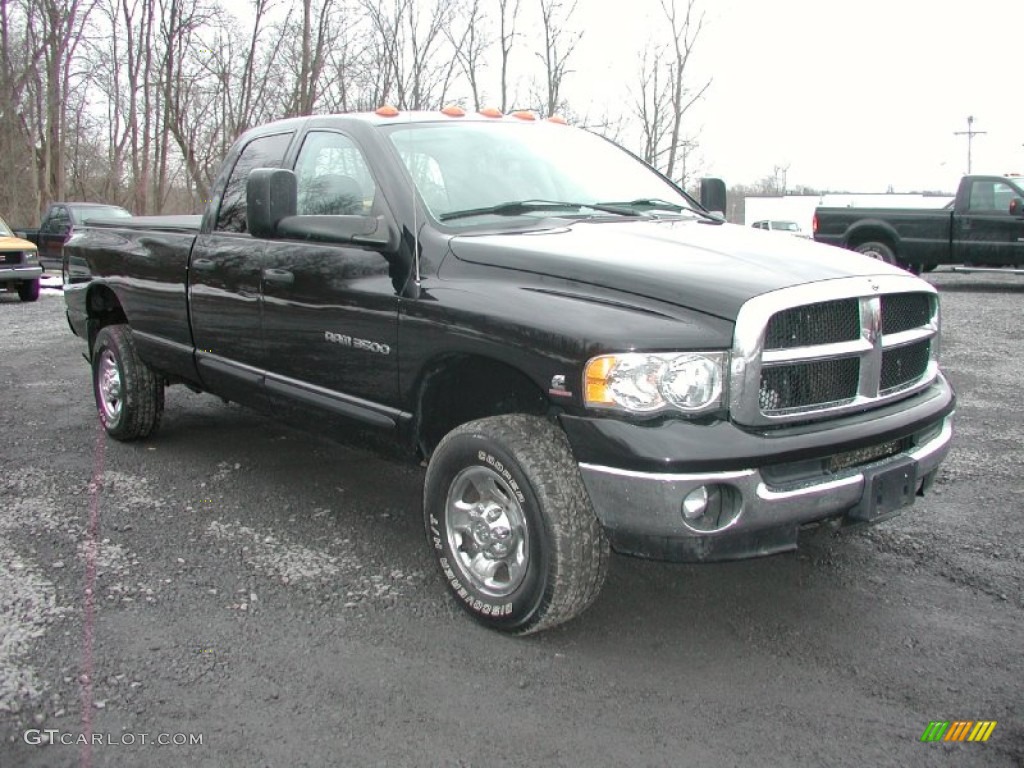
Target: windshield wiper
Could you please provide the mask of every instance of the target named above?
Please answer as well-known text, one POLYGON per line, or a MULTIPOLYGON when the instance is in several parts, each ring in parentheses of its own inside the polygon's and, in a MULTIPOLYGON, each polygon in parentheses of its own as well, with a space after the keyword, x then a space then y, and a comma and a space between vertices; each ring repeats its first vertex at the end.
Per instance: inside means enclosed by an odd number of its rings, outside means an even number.
POLYGON ((442 221, 446 221, 483 215, 515 216, 533 212, 546 211, 559 211, 563 210, 576 211, 586 208, 622 216, 641 216, 641 213, 625 205, 618 204, 590 203, 582 203, 547 200, 527 200, 502 203, 496 205, 470 209, 452 211, 440 214, 438 218, 442 221))
POLYGON ((654 210, 664 210, 678 213, 684 211, 691 211, 692 209, 665 200, 654 198, 640 198, 629 201, 619 201, 602 203, 602 205, 625 207, 630 209, 643 208, 654 210))
POLYGON ((683 205, 656 198, 640 198, 629 201, 621 201, 601 203, 601 205, 628 207, 635 210, 640 209, 644 211, 668 211, 674 213, 684 213, 704 217, 709 223, 724 224, 724 217, 708 212, 700 208, 683 205))

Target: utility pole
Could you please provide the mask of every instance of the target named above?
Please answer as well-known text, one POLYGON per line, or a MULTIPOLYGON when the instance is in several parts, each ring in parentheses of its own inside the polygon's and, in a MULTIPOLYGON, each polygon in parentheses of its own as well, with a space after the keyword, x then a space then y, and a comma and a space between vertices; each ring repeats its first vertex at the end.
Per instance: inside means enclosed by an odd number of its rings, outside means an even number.
POLYGON ((973 130, 974 116, 967 116, 968 131, 962 132, 954 132, 954 135, 966 135, 968 140, 967 144, 968 148, 967 159, 967 174, 972 174, 972 144, 974 136, 979 135, 983 135, 987 133, 986 131, 977 131, 973 130))

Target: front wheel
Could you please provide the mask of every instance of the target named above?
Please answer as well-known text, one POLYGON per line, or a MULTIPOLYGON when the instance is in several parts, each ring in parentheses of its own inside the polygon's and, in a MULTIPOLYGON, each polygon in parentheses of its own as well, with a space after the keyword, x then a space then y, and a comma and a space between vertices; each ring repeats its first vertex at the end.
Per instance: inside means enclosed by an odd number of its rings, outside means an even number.
POLYGON ((108 434, 118 440, 128 441, 146 437, 158 429, 164 406, 164 384, 137 354, 130 328, 126 325, 112 325, 102 328, 97 335, 93 349, 92 361, 94 394, 100 421, 108 434))
POLYGON ((18 285, 17 290, 20 300, 24 302, 33 302, 38 299, 40 292, 40 279, 22 281, 18 285))
POLYGON ((541 417, 516 414, 484 418, 458 427, 442 440, 429 461, 424 488, 424 514, 428 539, 448 589, 460 606, 485 626, 509 633, 524 634, 546 629, 575 617, 595 600, 606 576, 609 547, 563 433, 541 417))

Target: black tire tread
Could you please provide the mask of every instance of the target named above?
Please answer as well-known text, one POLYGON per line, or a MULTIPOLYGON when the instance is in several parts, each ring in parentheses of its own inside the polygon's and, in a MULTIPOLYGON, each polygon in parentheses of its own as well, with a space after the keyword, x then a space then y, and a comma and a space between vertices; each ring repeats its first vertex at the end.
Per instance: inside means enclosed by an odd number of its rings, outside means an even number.
POLYGON ((40 279, 24 281, 18 284, 17 290, 19 297, 22 302, 33 302, 38 299, 40 291, 40 279))
MULTIPOLYGON (((124 398, 119 422, 112 427, 104 422, 106 430, 110 436, 121 441, 130 441, 148 437, 158 430, 164 410, 164 383, 138 355, 130 327, 122 323, 103 327, 96 336, 93 353, 93 378, 94 396, 99 397, 96 392, 95 365, 101 351, 106 345, 111 347, 120 363, 124 398)), ((101 423, 104 421, 100 411, 101 423)))
POLYGON ((544 418, 523 414, 510 414, 483 418, 464 424, 450 432, 440 443, 437 450, 441 452, 446 444, 462 435, 482 435, 499 442, 513 455, 529 478, 550 526, 553 554, 549 567, 548 582, 542 604, 528 623, 511 630, 516 634, 524 635, 544 630, 574 618, 592 604, 599 594, 607 573, 610 546, 594 512, 564 432, 544 418))

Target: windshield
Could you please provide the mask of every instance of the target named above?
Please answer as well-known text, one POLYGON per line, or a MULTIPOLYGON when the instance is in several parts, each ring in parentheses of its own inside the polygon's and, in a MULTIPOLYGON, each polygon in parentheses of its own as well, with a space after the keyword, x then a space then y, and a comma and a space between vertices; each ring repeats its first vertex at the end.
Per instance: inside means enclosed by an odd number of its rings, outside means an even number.
POLYGON ((74 219, 79 223, 85 224, 94 219, 130 218, 132 214, 124 208, 113 206, 95 206, 79 207, 77 206, 71 209, 74 219))
POLYGON ((14 236, 13 233, 5 221, 0 217, 0 236, 5 237, 10 237, 14 236))
MULTIPOLYGON (((389 137, 409 171, 422 198, 433 217, 457 227, 480 222, 480 218, 508 215, 551 216, 553 205, 511 207, 506 204, 528 201, 562 201, 579 206, 596 205, 634 207, 641 211, 693 209, 695 204, 644 164, 606 140, 585 131, 562 125, 539 123, 469 123, 411 124, 389 127, 389 137), (482 210, 497 207, 498 212, 482 210)), ((595 211, 584 208, 570 215, 593 215, 595 211)))
POLYGON ((777 230, 792 231, 797 232, 801 230, 796 222, 788 221, 774 221, 772 224, 772 228, 777 230))

